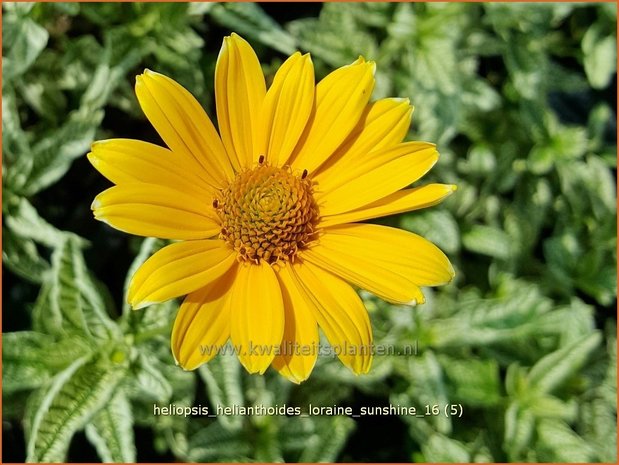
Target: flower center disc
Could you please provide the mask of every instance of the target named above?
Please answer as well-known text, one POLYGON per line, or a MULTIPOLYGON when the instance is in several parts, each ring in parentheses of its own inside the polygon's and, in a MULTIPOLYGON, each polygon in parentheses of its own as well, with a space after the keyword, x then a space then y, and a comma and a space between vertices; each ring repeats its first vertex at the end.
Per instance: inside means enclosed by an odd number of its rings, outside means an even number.
POLYGON ((312 185, 305 172, 300 176, 294 175, 288 167, 280 168, 261 163, 256 167, 238 174, 232 183, 221 191, 214 204, 222 223, 220 237, 238 252, 239 260, 250 261, 258 264, 261 259, 271 264, 281 262, 294 261, 295 254, 311 241, 318 213, 312 190, 312 185))

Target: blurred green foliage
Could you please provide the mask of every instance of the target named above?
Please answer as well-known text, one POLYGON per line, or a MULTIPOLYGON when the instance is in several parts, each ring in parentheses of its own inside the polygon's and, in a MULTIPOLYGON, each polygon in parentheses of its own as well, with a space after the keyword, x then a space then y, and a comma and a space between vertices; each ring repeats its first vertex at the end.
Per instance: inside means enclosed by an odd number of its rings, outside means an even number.
POLYGON ((3 443, 25 441, 22 456, 17 446, 10 461, 96 460, 89 448, 71 446, 72 436, 84 434, 103 461, 411 461, 439 462, 546 461, 573 462, 616 461, 616 4, 404 4, 371 3, 280 6, 230 3, 153 4, 3 3, 3 250, 5 315, 3 353, 3 443), (417 108, 410 138, 437 142, 443 158, 426 180, 458 184, 458 192, 440 207, 386 219, 386 223, 420 233, 440 246, 454 262, 458 276, 452 285, 428 292, 428 303, 417 308, 390 306, 364 292, 377 343, 403 348, 414 343, 420 351, 415 356, 377 356, 369 375, 356 377, 332 358, 322 357, 309 381, 296 387, 270 371, 264 377, 247 375, 233 357, 221 356, 192 374, 174 367, 167 340, 178 303, 170 302, 132 313, 124 302, 122 284, 100 264, 101 256, 130 250, 135 259, 126 276, 164 242, 121 239, 89 216, 88 204, 101 186, 74 185, 79 178, 94 179, 82 158, 93 140, 108 137, 156 138, 141 114, 132 90, 134 76, 148 66, 185 84, 213 115, 212 75, 222 36, 233 30, 244 35, 255 46, 269 80, 286 55, 297 49, 311 52, 318 77, 363 55, 378 62, 376 97, 409 97, 417 108), (193 417, 153 415, 153 403, 161 405, 351 405, 463 405, 462 418, 444 416, 356 419, 345 417, 193 417), (54 221, 74 209, 78 222, 54 221), (69 201, 59 207, 52 198, 65 192, 69 201))

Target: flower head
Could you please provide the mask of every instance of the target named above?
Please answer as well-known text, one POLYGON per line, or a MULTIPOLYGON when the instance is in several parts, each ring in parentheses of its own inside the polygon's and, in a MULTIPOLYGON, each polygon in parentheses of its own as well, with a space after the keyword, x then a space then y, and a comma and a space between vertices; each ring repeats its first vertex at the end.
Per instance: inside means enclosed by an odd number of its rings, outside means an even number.
POLYGON ((249 44, 236 34, 225 38, 214 73, 218 132, 196 99, 173 79, 148 70, 137 77, 136 92, 140 105, 168 148, 136 140, 114 139, 94 143, 88 160, 116 185, 96 196, 92 207, 96 218, 127 233, 177 240, 151 256, 132 277, 127 299, 135 309, 186 294, 175 321, 171 339, 174 357, 183 368, 190 370, 211 359, 229 339, 247 371, 262 373, 271 365, 294 383, 307 379, 316 361, 320 327, 342 362, 356 373, 368 372, 371 362, 372 330, 366 309, 352 286, 363 288, 388 301, 398 303, 424 303, 421 287, 445 284, 455 276, 450 262, 437 247, 414 233, 360 221, 436 205, 455 190, 455 185, 431 184, 407 188, 429 171, 439 158, 435 145, 423 142, 402 142, 409 128, 412 109, 407 99, 386 99, 370 102, 376 65, 361 58, 330 73, 315 86, 311 56, 295 53, 280 66, 268 91, 258 59, 249 44))

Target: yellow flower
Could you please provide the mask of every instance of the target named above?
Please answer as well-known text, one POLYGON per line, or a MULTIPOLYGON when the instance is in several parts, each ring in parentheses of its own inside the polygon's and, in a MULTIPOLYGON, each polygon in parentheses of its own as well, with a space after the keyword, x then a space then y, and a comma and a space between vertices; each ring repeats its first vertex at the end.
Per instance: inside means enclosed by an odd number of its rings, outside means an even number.
POLYGON ((235 33, 225 38, 215 69, 215 95, 219 133, 193 95, 170 78, 148 70, 136 78, 136 93, 142 109, 169 148, 135 140, 117 139, 95 142, 88 157, 95 168, 116 185, 96 196, 92 207, 96 218, 126 233, 177 240, 151 256, 133 276, 127 299, 135 309, 187 294, 179 310, 170 339, 176 362, 189 371, 208 361, 230 339, 244 367, 251 373, 262 373, 271 365, 294 383, 308 378, 316 361, 320 327, 342 362, 357 374, 369 371, 371 360, 372 331, 367 311, 351 284, 393 303, 424 303, 421 287, 447 284, 455 274, 449 260, 436 246, 416 234, 360 221, 436 205, 455 190, 453 185, 435 184, 406 188, 427 173, 439 158, 435 145, 424 142, 402 142, 409 128, 412 109, 408 100, 391 98, 370 102, 376 65, 361 58, 332 72, 315 86, 311 56, 295 53, 280 66, 268 91, 259 61, 250 45, 235 33))

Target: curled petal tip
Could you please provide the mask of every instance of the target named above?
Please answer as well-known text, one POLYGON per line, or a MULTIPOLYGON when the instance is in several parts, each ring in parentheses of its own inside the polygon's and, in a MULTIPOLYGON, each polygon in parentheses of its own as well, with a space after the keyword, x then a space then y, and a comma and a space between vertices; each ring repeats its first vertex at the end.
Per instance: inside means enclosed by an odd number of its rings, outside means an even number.
POLYGON ((133 310, 139 310, 155 303, 157 302, 144 301, 138 302, 133 301, 135 302, 129 302, 133 310))
POLYGON ((456 274, 454 269, 451 263, 449 263, 449 267, 448 272, 450 276, 449 280, 446 282, 448 283, 452 282, 455 277, 456 274))
POLYGON ((370 61, 366 63, 371 67, 372 73, 374 76, 376 72, 376 62, 374 61, 370 61))
POLYGON ((394 98, 389 99, 400 104, 410 105, 410 99, 405 97, 392 97, 394 98))
POLYGON ((234 32, 229 36, 226 38, 234 43, 246 43, 245 39, 236 33, 234 32))

